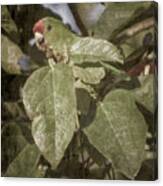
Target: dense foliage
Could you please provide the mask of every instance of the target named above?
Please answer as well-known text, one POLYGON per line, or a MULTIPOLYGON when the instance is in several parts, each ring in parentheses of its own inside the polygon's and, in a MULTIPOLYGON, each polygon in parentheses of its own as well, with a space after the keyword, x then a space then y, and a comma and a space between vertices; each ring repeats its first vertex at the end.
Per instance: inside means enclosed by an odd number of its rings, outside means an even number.
POLYGON ((1 28, 2 58, 2 131, 2 176, 60 178, 120 179, 130 179, 153 180, 157 177, 157 4, 153 2, 137 2, 135 3, 112 3, 80 4, 69 4, 68 6, 72 13, 81 32, 81 35, 71 30, 72 25, 64 25, 60 17, 41 5, 24 5, 2 6, 2 24, 1 28), (40 51, 35 45, 31 44, 33 36, 32 29, 34 24, 44 17, 47 24, 53 29, 45 34, 45 40, 56 50, 57 54, 65 57, 66 63, 63 58, 56 64, 51 61, 44 52, 40 51))

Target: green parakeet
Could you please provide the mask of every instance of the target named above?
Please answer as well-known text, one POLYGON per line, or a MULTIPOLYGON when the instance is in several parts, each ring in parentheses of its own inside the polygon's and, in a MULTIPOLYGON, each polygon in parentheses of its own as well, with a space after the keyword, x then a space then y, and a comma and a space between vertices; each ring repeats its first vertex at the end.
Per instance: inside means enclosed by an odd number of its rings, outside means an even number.
POLYGON ((39 49, 45 52, 47 57, 49 58, 53 58, 56 63, 64 61, 65 62, 69 62, 77 64, 80 64, 86 62, 114 62, 123 63, 123 58, 116 46, 115 46, 111 43, 105 40, 100 39, 96 39, 92 37, 80 37, 75 34, 68 29, 62 22, 54 18, 50 17, 47 17, 40 20, 34 25, 33 30, 34 36, 35 34, 36 43, 39 49))

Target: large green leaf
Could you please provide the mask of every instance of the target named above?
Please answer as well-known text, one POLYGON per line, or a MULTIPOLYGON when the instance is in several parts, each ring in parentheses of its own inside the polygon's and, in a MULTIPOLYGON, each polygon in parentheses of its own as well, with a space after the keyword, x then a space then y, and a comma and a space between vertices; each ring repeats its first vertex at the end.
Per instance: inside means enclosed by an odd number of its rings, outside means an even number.
POLYGON ((132 179, 136 176, 141 166, 144 156, 144 149, 147 129, 146 124, 142 115, 137 108, 134 98, 130 92, 122 89, 120 89, 111 92, 106 96, 102 103, 99 104, 97 111, 96 116, 93 122, 88 127, 83 130, 87 136, 90 143, 96 147, 98 151, 102 153, 107 159, 112 161, 113 167, 118 171, 123 173, 127 176, 132 179))
POLYGON ((89 37, 84 37, 86 38, 81 38, 72 45, 70 49, 70 58, 74 63, 78 64, 86 62, 97 62, 101 61, 114 62, 123 63, 123 58, 116 46, 115 46, 111 43, 105 40, 100 39, 96 39, 89 37))
POLYGON ((63 156, 65 151, 73 136, 75 130, 78 123, 77 116, 77 111, 74 83, 72 68, 67 65, 63 64, 56 64, 53 68, 45 67, 38 70, 33 73, 27 81, 24 87, 23 96, 23 100, 28 114, 33 120, 32 127, 32 131, 35 142, 44 156, 51 164, 53 168, 56 168, 63 156))
POLYGON ((154 76, 152 75, 148 75, 150 76, 146 76, 142 79, 141 83, 141 87, 139 88, 137 88, 132 91, 137 101, 141 104, 147 109, 153 113, 154 113, 155 107, 158 104, 155 101, 156 97, 155 99, 155 94, 156 92, 154 91, 157 91, 154 87, 158 86, 154 83, 154 76))
MULTIPOLYGON (((2 132, 2 170, 3 176, 16 177, 40 177, 44 176, 45 170, 39 170, 37 165, 40 157, 40 153, 36 147, 35 145, 30 145, 23 134, 21 126, 24 123, 15 123, 11 122, 9 123, 5 123, 2 132)), ((26 129, 26 134, 28 134, 27 130, 26 129)), ((25 123, 28 124, 29 126, 29 123, 25 123)))
POLYGON ((4 125, 2 129, 1 138, 2 142, 1 153, 1 157, 2 165, 1 163, 2 169, 2 173, 4 173, 9 165, 22 150, 27 143, 26 139, 24 137, 18 124, 13 122, 8 122, 10 123, 4 123, 4 125))
POLYGON ((38 162, 40 158, 40 153, 37 147, 34 145, 27 144, 14 160, 12 162, 9 166, 5 175, 7 177, 36 177, 43 176, 41 172, 38 168, 38 162))
POLYGON ((78 78, 85 83, 90 84, 96 84, 100 83, 100 81, 104 78, 105 74, 105 71, 103 67, 93 67, 83 68, 76 66, 73 67, 74 77, 78 78))

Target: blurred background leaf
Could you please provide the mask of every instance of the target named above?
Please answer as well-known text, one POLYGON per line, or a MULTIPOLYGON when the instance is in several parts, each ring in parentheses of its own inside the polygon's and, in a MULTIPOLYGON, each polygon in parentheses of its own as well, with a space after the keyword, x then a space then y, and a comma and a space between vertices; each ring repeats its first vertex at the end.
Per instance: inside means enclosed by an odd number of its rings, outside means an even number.
POLYGON ((106 8, 96 25, 92 28, 93 35, 96 37, 103 38, 108 40, 112 40, 118 32, 119 32, 124 29, 124 25, 128 24, 133 18, 137 17, 138 13, 140 15, 141 12, 145 12, 145 10, 152 4, 149 2, 132 2, 130 3, 126 2, 120 3, 114 2, 116 3, 107 3, 105 4, 106 8))
POLYGON ((31 178, 39 177, 43 177, 44 175, 44 170, 39 170, 38 164, 40 157, 40 153, 36 146, 34 145, 26 144, 23 149, 18 155, 10 164, 5 175, 7 177, 33 177, 31 178))

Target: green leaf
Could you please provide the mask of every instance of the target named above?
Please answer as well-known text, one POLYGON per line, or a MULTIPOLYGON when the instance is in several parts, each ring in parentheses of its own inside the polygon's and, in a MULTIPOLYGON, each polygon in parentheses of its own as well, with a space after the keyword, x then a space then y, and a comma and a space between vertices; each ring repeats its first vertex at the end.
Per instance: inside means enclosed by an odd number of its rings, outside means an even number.
POLYGON ((93 146, 95 146, 98 151, 107 159, 112 161, 113 166, 117 171, 121 172, 127 176, 132 179, 136 176, 141 166, 142 162, 144 158, 144 149, 146 137, 147 127, 142 114, 139 111, 135 103, 134 98, 130 92, 125 90, 120 89, 111 92, 106 96, 102 103, 98 105, 96 116, 93 122, 88 127, 84 129, 85 134, 87 135, 88 139, 93 146))
POLYGON ((74 77, 77 78, 78 78, 85 83, 90 84, 96 84, 100 83, 100 81, 104 78, 105 74, 105 71, 103 67, 93 67, 83 68, 76 66, 74 66, 73 69, 74 77))
MULTIPOLYGON (((20 125, 20 123, 16 123, 10 122, 12 123, 7 123, 3 124, 5 125, 2 130, 2 170, 3 176, 10 177, 40 177, 44 176, 45 171, 44 170, 40 170, 37 168, 37 164, 40 157, 40 154, 38 150, 35 145, 31 145, 27 142, 25 137, 23 135, 20 125)), ((25 123, 28 124, 29 126, 29 123, 25 123)), ((21 125, 23 124, 22 122, 21 125)))
POLYGON ((2 62, 2 68, 7 72, 11 74, 21 74, 20 67, 18 63, 18 62, 21 58, 23 56, 23 52, 21 50, 18 45, 17 45, 5 36, 2 33, 1 38, 1 42, 3 43, 2 46, 1 50, 2 58, 1 56, 2 62))
POLYGON ((38 169, 37 165, 40 158, 40 152, 39 152, 37 147, 34 145, 27 144, 23 149, 13 161, 9 166, 7 171, 5 175, 7 177, 39 177, 38 170, 38 169))
POLYGON ((82 89, 89 93, 92 98, 96 98, 97 94, 95 90, 90 84, 86 84, 79 79, 76 81, 75 82, 75 88, 78 89, 82 89))
POLYGON ((90 108, 91 101, 91 97, 87 91, 86 90, 86 89, 79 88, 77 89, 76 90, 77 103, 78 113, 81 115, 87 115, 90 108))
POLYGON ((17 123, 11 122, 9 123, 4 123, 4 128, 3 126, 1 135, 2 145, 1 152, 2 168, 2 172, 3 174, 6 170, 8 166, 22 150, 27 143, 27 142, 22 133, 20 128, 17 123))
POLYGON ((63 156, 66 149, 72 138, 78 124, 77 115, 77 109, 75 93, 74 82, 72 68, 67 65, 63 64, 56 64, 53 68, 45 67, 38 70, 33 73, 27 81, 24 87, 23 94, 23 101, 28 114, 33 120, 32 127, 32 131, 35 142, 40 150, 44 156, 51 164, 53 168, 56 168, 63 156))
POLYGON ((117 77, 120 77, 122 81, 123 80, 128 80, 126 81, 130 80, 130 78, 124 70, 120 69, 119 69, 116 67, 115 67, 112 65, 108 63, 103 62, 99 62, 101 63, 104 68, 105 66, 106 71, 117 77))
POLYGON ((21 107, 21 106, 18 102, 14 101, 16 102, 6 101, 4 102, 3 103, 3 108, 5 111, 5 115, 8 117, 16 119, 14 118, 18 117, 22 118, 26 116, 25 115, 24 111, 21 107))
POLYGON ((6 5, 2 6, 0 7, 2 7, 1 12, 2 21, 1 24, 2 30, 3 28, 5 32, 15 41, 15 40, 18 41, 19 39, 18 31, 17 27, 15 23, 11 17, 11 16, 8 10, 6 5))
POLYGON ((157 90, 153 87, 157 87, 156 86, 154 83, 154 76, 152 75, 148 75, 150 76, 146 76, 142 79, 141 83, 141 87, 140 88, 136 88, 136 89, 132 91, 137 101, 141 104, 147 109, 153 113, 154 113, 155 109, 155 105, 157 104, 155 101, 155 94, 154 90, 157 90))
POLYGON ((78 64, 86 62, 97 62, 101 61, 114 62, 123 63, 123 58, 116 46, 115 46, 111 43, 105 40, 100 39, 96 39, 89 37, 84 37, 86 38, 81 38, 71 46, 70 51, 70 58, 74 63, 78 64))

